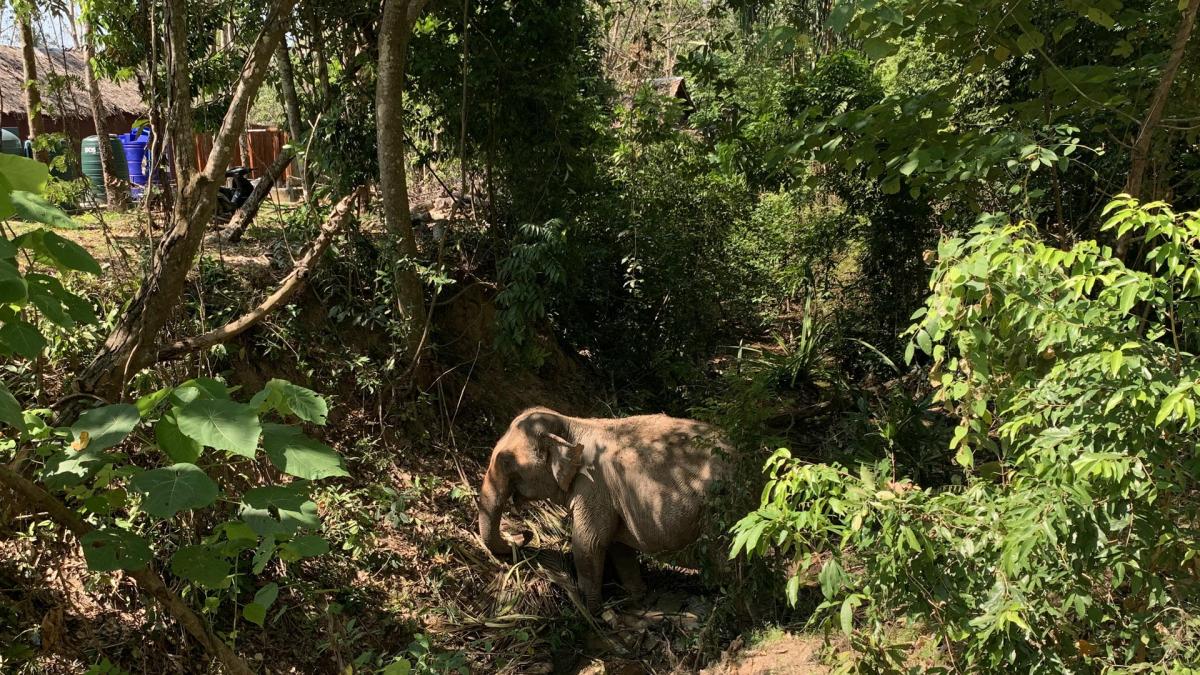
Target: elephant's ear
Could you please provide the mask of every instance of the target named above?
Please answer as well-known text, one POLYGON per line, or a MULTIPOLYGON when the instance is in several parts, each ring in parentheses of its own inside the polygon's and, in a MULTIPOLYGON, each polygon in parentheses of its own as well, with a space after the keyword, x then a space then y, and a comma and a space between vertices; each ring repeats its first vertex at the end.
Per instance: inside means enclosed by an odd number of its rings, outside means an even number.
POLYGON ((573 443, 555 434, 545 432, 544 437, 551 446, 550 455, 553 473, 559 486, 564 492, 568 492, 572 483, 582 464, 583 443, 573 443))

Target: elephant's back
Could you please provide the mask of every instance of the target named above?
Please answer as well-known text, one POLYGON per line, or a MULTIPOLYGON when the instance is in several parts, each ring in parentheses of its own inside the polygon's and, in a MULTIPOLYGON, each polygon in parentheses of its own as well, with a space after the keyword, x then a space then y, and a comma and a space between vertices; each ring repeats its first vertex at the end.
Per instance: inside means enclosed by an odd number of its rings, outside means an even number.
POLYGON ((701 518, 709 493, 723 475, 725 463, 715 451, 716 444, 707 441, 692 428, 672 427, 671 432, 680 436, 666 435, 652 437, 637 445, 625 445, 616 449, 606 457, 606 481, 611 486, 631 541, 622 541, 650 554, 678 550, 692 543, 699 534, 701 518))

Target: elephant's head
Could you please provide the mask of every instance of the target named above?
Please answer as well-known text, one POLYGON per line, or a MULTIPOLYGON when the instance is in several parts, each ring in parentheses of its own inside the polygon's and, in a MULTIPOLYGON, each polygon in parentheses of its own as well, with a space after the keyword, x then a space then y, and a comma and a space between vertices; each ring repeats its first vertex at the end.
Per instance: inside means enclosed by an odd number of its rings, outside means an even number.
POLYGON ((537 409, 520 414, 514 421, 494 448, 479 498, 479 534, 485 545, 496 555, 508 554, 509 546, 500 534, 500 523, 505 507, 511 496, 523 501, 550 499, 565 504, 573 480, 581 464, 583 445, 575 441, 569 420, 555 412, 544 409, 537 409))

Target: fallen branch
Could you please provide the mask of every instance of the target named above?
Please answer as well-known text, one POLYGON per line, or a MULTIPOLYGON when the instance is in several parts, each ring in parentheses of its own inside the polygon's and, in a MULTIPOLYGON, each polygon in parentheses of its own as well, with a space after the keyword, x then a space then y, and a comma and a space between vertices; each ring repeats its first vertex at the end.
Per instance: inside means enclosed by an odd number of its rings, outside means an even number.
POLYGON ((234 215, 232 225, 225 237, 227 242, 234 243, 239 242, 245 232, 256 217, 260 208, 272 188, 286 169, 292 162, 295 156, 294 150, 290 146, 285 148, 276 158, 256 185, 247 201, 234 215))
POLYGON ((295 265, 293 269, 276 290, 248 313, 220 327, 199 335, 160 347, 157 353, 157 362, 175 359, 191 352, 226 342, 258 323, 277 307, 287 302, 292 295, 301 288, 307 278, 331 243, 333 237, 344 225, 354 204, 363 188, 359 187, 342 199, 334 208, 306 253, 295 265))
MULTIPOLYGON (((148 565, 141 570, 125 572, 138 583, 140 589, 154 597, 167 612, 213 656, 222 664, 227 672, 237 675, 250 675, 254 673, 235 652, 211 630, 206 620, 194 612, 148 565)), ((94 528, 56 498, 33 482, 0 463, 0 483, 12 491, 25 502, 25 510, 43 512, 49 515, 55 522, 69 530, 80 540, 94 528)))

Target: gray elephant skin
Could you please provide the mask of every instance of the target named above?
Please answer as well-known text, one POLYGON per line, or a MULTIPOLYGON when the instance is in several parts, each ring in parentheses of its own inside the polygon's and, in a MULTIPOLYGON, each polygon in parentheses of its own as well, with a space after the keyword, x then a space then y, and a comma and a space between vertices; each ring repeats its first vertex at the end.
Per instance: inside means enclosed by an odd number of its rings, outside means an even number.
POLYGON ((550 499, 567 507, 573 517, 572 544, 578 583, 591 613, 600 608, 602 578, 606 556, 611 556, 621 583, 635 599, 645 593, 636 552, 656 554, 680 550, 694 542, 700 533, 707 498, 728 472, 726 459, 731 450, 717 429, 701 422, 655 414, 613 419, 573 418, 546 408, 532 408, 517 416, 494 448, 480 494, 478 524, 481 541, 498 557, 507 557, 512 550, 500 531, 501 517, 511 496, 516 502, 550 499))

